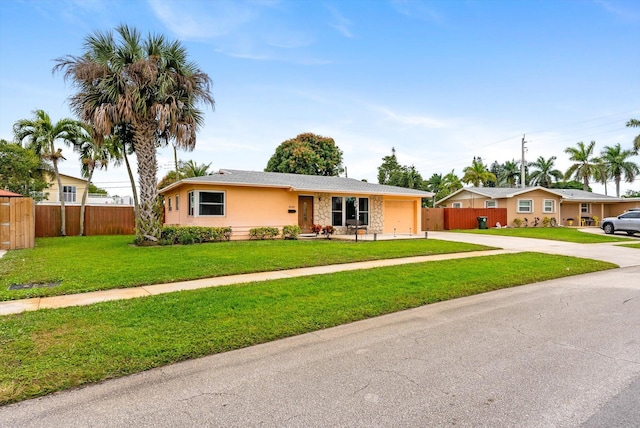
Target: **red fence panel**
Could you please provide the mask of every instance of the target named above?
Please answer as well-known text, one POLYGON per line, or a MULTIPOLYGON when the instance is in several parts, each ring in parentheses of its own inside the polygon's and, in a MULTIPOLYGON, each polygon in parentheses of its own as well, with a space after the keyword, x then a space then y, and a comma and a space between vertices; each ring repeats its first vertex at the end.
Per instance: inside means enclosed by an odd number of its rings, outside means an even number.
POLYGON ((478 229, 478 217, 482 216, 487 217, 487 226, 491 228, 496 226, 496 224, 506 225, 507 221, 507 212, 506 208, 444 208, 444 230, 467 229, 478 229))

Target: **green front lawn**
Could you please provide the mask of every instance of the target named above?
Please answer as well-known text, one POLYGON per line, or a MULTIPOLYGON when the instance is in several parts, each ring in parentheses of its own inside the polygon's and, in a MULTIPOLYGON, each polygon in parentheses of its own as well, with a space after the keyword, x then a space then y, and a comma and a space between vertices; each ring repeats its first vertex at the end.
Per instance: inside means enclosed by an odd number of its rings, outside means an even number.
POLYGON ((489 229, 481 230, 477 229, 465 230, 456 230, 451 232, 472 233, 519 237, 543 239, 572 242, 577 243, 596 243, 619 242, 628 241, 628 238, 620 237, 616 237, 601 235, 584 232, 574 228, 558 227, 553 228, 547 227, 530 227, 524 228, 511 228, 489 229))
POLYGON ((620 246, 632 248, 640 249, 640 243, 636 243, 638 244, 626 244, 620 245, 620 246))
POLYGON ((404 257, 486 250, 492 248, 478 245, 425 239, 356 242, 320 239, 293 241, 276 240, 272 241, 237 241, 181 246, 138 247, 131 245, 132 236, 96 236, 92 237, 37 238, 35 249, 9 251, 0 261, 0 301, 86 292, 91 291, 197 279, 211 277, 314 266, 404 257), (47 284, 58 283, 58 286, 17 290, 7 290, 12 284, 47 284))
MULTIPOLYGON (((591 260, 535 253, 519 253, 468 259, 448 260, 214 288, 52 310, 44 310, 0 317, 0 404, 14 402, 81 385, 121 376, 180 361, 240 348, 436 302, 549 279, 614 268, 612 264, 591 260)), ((292 246, 300 251, 309 248, 299 243, 292 246)), ((340 246, 322 243, 328 247, 339 251, 340 246)), ((264 243, 257 248, 277 248, 264 243)))

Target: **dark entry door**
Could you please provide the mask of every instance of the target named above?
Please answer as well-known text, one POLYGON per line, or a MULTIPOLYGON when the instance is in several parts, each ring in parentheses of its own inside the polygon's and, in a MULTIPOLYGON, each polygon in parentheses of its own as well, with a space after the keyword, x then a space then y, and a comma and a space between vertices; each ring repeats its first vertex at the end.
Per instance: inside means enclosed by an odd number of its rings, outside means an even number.
POLYGON ((312 233, 313 217, 313 196, 299 196, 298 203, 298 224, 301 229, 301 233, 312 233))

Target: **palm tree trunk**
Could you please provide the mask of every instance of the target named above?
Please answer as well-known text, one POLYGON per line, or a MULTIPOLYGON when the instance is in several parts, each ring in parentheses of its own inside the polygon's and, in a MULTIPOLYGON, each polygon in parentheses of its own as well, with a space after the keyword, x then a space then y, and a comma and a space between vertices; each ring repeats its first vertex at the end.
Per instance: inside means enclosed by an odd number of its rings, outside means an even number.
POLYGON ((156 127, 154 121, 147 121, 137 125, 134 135, 137 159, 140 191, 140 203, 137 217, 136 218, 136 241, 139 243, 150 242, 156 242, 160 239, 161 228, 160 219, 156 212, 157 190, 157 165, 156 148, 154 134, 156 127))
POLYGON ((123 151, 123 155, 130 180, 132 191, 134 203, 134 210, 135 216, 137 219, 139 208, 139 204, 137 191, 133 175, 126 151, 126 146, 123 151))
POLYGON ((54 171, 58 185, 59 191, 59 199, 61 207, 61 227, 60 232, 62 237, 66 236, 66 217, 64 196, 63 189, 60 176, 58 169, 57 163, 57 159, 54 154, 54 156, 52 159, 52 163, 54 171))
POLYGON ((92 176, 94 172, 94 168, 92 166, 89 171, 88 181, 83 193, 81 204, 79 223, 79 236, 85 236, 84 229, 85 207, 88 194, 89 185, 91 184, 92 176))
POLYGON ((620 197, 620 188, 621 176, 620 174, 616 174, 615 177, 616 191, 616 195, 619 199, 620 197))
POLYGON ((584 191, 588 191, 589 187, 589 180, 587 175, 583 176, 583 189, 584 191))

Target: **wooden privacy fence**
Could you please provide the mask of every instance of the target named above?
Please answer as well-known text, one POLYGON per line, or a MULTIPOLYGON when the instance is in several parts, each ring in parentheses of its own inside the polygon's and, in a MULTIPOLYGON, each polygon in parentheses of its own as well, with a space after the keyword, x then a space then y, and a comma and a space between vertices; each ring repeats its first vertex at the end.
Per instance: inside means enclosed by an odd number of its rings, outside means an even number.
POLYGON ((444 230, 467 229, 478 229, 478 222, 477 218, 481 216, 487 217, 487 224, 488 228, 495 227, 497 222, 504 226, 507 224, 507 212, 506 208, 422 208, 422 224, 423 230, 444 230))
POLYGON ((33 248, 35 244, 35 226, 34 203, 33 199, 24 197, 0 197, 0 249, 8 250, 29 248, 33 248))
MULTIPOLYGON (((84 226, 86 236, 103 235, 125 235, 134 233, 135 221, 134 207, 130 206, 100 205, 101 206, 91 205, 85 207, 84 226)), ((36 205, 35 210, 35 237, 55 237, 60 236, 61 222, 61 210, 59 205, 36 205)), ((67 236, 75 236, 80 234, 80 205, 65 206, 65 223, 67 236)))

